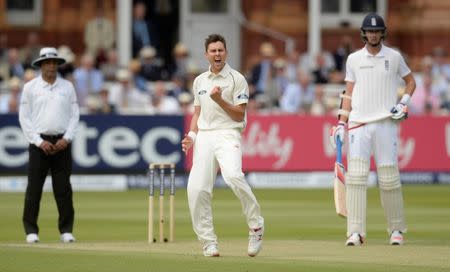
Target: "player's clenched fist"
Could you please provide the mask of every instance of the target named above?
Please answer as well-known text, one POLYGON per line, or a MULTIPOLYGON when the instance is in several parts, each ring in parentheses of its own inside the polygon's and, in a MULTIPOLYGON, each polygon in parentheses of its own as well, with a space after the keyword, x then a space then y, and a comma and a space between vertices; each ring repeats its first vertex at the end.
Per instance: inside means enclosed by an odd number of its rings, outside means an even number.
POLYGON ((210 95, 211 99, 212 99, 217 102, 217 101, 221 99, 222 90, 221 90, 219 86, 215 86, 211 91, 210 95))

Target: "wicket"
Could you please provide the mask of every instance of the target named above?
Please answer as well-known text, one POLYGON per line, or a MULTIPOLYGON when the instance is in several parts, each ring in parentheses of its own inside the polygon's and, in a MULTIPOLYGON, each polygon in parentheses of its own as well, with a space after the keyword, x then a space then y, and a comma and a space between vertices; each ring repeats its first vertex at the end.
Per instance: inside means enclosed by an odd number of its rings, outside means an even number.
POLYGON ((159 242, 174 242, 174 224, 175 192, 175 164, 171 163, 151 163, 149 166, 149 194, 148 217, 148 243, 155 243, 156 239, 154 236, 153 220, 154 216, 154 197, 155 185, 154 180, 155 172, 159 169, 160 182, 159 191, 159 242), (165 169, 170 170, 170 185, 169 208, 169 239, 164 237, 164 196, 165 184, 164 180, 165 174, 165 169))

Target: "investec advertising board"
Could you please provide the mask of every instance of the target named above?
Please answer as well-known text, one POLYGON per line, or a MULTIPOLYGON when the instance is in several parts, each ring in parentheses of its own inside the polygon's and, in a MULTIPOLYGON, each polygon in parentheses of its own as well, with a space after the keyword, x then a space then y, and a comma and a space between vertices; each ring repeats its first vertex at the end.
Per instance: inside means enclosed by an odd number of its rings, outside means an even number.
MULTIPOLYGON (((80 121, 72 146, 74 173, 145 173, 149 162, 162 162, 175 163, 179 170, 184 168, 184 159, 180 145, 184 129, 184 116, 130 116, 108 115, 80 116, 80 121)), ((24 174, 28 161, 28 145, 20 128, 17 115, 0 115, 0 173, 5 174, 24 174)))
MULTIPOLYGON (((180 142, 190 122, 190 116, 138 116, 97 115, 93 116, 82 116, 73 144, 74 173, 79 174, 91 173, 96 174, 145 174, 149 162, 176 162, 178 173, 190 168, 192 151, 189 152, 186 161, 181 150, 180 142)), ((244 172, 302 172, 321 171, 332 172, 336 153, 329 144, 329 128, 336 123, 336 118, 331 116, 315 117, 296 115, 249 115, 247 127, 243 133, 242 146, 244 172)), ((417 173, 445 173, 439 176, 449 180, 450 166, 450 117, 412 117, 400 123, 398 147, 399 165, 402 173, 414 172, 413 179, 419 180, 417 173)), ((24 175, 28 159, 27 145, 19 125, 17 115, 0 115, 0 175, 17 174, 24 175)), ((421 179, 428 179, 428 175, 421 175, 421 179)), ((344 157, 346 154, 347 145, 344 145, 344 157)), ((372 162, 371 170, 376 169, 372 162)))

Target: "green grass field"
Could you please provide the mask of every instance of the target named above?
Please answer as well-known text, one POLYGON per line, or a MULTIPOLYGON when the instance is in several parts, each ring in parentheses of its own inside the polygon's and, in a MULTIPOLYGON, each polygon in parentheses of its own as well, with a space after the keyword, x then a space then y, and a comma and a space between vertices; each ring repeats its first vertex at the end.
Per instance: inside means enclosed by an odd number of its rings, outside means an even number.
POLYGON ((128 271, 275 271, 279 272, 294 271, 450 271, 450 186, 416 186, 404 186, 404 195, 409 231, 406 235, 406 245, 399 247, 389 246, 383 212, 381 208, 377 189, 370 189, 368 193, 368 235, 366 244, 361 247, 345 247, 345 220, 335 216, 331 190, 255 190, 266 221, 266 228, 263 251, 254 259, 246 255, 247 229, 239 202, 229 189, 216 189, 213 202, 215 226, 219 238, 220 258, 203 258, 200 246, 193 234, 189 217, 185 190, 176 191, 176 243, 147 245, 147 213, 148 197, 145 189, 126 192, 75 192, 74 197, 76 213, 75 235, 78 241, 73 244, 61 244, 57 227, 57 213, 52 193, 45 193, 41 202, 40 223, 40 243, 32 245, 25 244, 21 218, 24 197, 22 193, 0 193, 0 272, 88 271, 103 272, 128 271))

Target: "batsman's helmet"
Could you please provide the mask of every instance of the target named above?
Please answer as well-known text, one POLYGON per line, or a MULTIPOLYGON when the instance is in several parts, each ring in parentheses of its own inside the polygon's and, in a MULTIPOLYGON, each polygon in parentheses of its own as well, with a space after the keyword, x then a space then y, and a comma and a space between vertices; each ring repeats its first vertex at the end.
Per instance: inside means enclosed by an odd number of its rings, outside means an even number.
POLYGON ((384 39, 386 35, 386 27, 384 21, 382 17, 375 13, 369 13, 371 14, 366 15, 363 21, 360 30, 361 28, 361 36, 364 41, 368 41, 365 33, 367 30, 381 30, 382 32, 382 38, 384 39))

